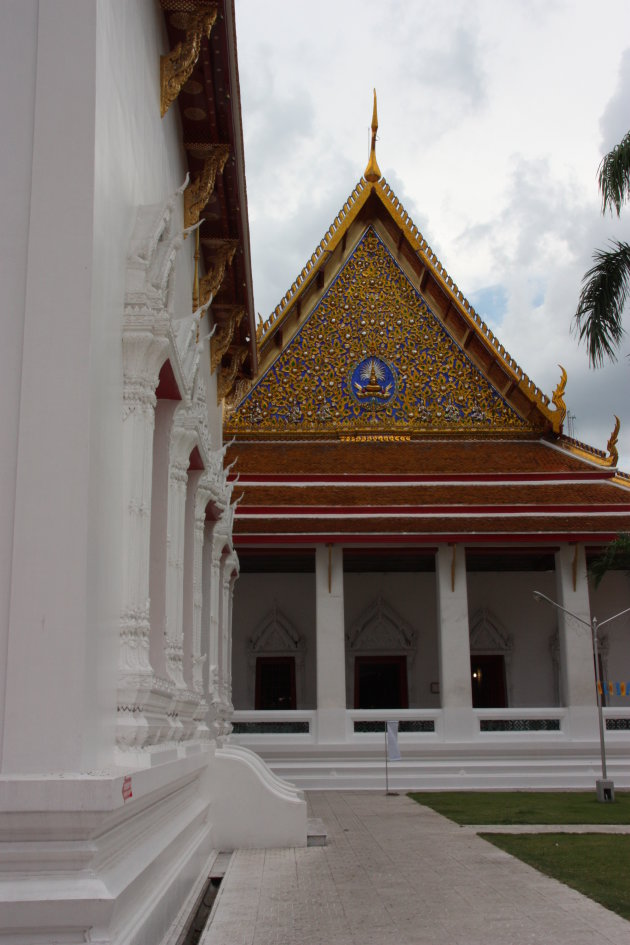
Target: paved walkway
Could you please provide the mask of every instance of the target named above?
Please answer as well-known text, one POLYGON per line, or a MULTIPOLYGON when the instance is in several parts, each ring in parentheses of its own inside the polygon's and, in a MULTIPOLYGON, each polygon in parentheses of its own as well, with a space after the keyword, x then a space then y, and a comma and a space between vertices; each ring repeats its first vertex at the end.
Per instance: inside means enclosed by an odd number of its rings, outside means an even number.
POLYGON ((403 796, 389 797, 377 793, 311 792, 308 797, 311 816, 322 818, 328 830, 328 846, 264 851, 236 851, 220 890, 213 920, 202 936, 201 945, 477 945, 629 945, 630 924, 580 894, 544 876, 478 837, 472 829, 462 828, 403 796))

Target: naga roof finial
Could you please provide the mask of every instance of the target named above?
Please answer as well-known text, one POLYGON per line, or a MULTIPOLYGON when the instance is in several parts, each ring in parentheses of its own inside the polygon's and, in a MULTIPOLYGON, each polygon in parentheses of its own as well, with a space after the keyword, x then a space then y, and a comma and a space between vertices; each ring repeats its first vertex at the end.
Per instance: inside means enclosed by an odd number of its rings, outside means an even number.
POLYGON ((382 177, 376 158, 375 149, 378 126, 377 107, 377 100, 376 91, 374 88, 374 95, 373 112, 371 128, 372 133, 371 140, 370 156, 364 174, 365 179, 369 182, 376 182, 382 177))
POLYGON ((620 427, 620 421, 619 417, 615 415, 615 425, 607 444, 608 455, 606 458, 606 465, 612 466, 616 466, 618 462, 618 455, 617 444, 620 427))

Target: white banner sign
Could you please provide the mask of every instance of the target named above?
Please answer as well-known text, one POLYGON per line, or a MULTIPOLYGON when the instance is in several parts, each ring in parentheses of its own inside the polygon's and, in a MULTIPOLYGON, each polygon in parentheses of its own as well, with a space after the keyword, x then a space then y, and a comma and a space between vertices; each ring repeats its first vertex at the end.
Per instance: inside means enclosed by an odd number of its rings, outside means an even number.
POLYGON ((401 761, 401 756, 398 744, 398 721, 387 721, 387 756, 389 761, 401 761))

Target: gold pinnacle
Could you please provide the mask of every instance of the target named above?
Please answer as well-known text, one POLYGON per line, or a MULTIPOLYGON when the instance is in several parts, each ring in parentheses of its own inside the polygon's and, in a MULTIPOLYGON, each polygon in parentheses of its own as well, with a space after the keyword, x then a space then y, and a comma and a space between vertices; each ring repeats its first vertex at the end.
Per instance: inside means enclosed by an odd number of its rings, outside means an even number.
POLYGON ((377 100, 376 91, 374 88, 374 93, 373 112, 371 128, 372 129, 370 156, 364 174, 365 179, 370 182, 376 182, 382 177, 376 158, 375 149, 378 126, 377 107, 377 100))

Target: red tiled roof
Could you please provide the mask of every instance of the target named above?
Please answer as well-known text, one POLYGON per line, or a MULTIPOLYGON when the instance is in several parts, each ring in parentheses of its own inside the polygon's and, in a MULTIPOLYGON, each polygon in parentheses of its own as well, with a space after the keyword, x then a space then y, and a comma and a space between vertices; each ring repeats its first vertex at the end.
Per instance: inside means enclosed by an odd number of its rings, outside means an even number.
POLYGON ((352 442, 336 440, 286 441, 256 440, 239 440, 229 449, 226 459, 227 464, 238 458, 235 471, 242 475, 271 474, 283 476, 314 475, 336 476, 379 474, 390 476, 409 474, 424 476, 514 474, 580 472, 609 476, 613 473, 539 440, 481 440, 438 439, 430 440, 352 442))
POLYGON ((451 540, 486 541, 494 537, 502 541, 586 540, 606 541, 620 530, 630 530, 630 491, 612 482, 614 470, 597 466, 542 441, 447 440, 383 442, 318 441, 276 442, 252 441, 236 442, 229 450, 227 461, 239 458, 234 470, 241 476, 235 495, 242 494, 235 518, 234 533, 238 544, 270 541, 323 540, 327 537, 362 541, 372 536, 401 543, 451 540))

